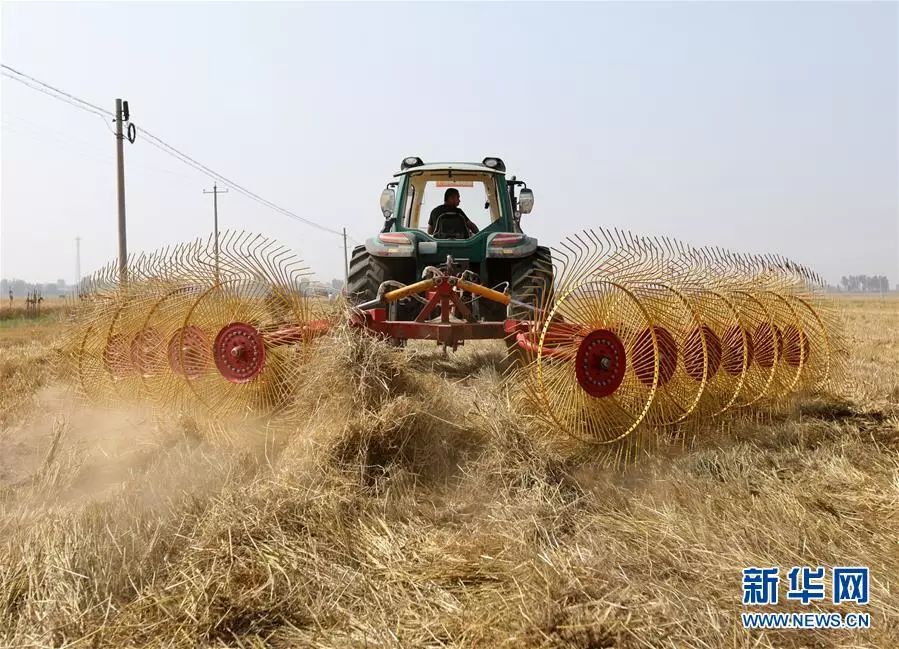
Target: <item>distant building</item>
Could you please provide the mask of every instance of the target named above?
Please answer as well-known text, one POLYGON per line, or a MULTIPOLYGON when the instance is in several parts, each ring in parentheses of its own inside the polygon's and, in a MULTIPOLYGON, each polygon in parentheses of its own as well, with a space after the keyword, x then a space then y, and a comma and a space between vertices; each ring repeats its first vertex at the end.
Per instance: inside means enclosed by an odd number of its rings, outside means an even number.
POLYGON ((302 283, 302 288, 304 295, 308 296, 325 297, 332 297, 340 292, 332 286, 320 281, 310 281, 302 283))
POLYGON ((20 279, 15 278, 11 279, 0 279, 0 294, 4 299, 8 298, 9 292, 11 289, 15 298, 25 298, 31 292, 36 291, 44 297, 54 297, 60 295, 70 294, 74 291, 74 287, 66 284, 65 281, 60 279, 53 283, 37 283, 27 282, 20 279))

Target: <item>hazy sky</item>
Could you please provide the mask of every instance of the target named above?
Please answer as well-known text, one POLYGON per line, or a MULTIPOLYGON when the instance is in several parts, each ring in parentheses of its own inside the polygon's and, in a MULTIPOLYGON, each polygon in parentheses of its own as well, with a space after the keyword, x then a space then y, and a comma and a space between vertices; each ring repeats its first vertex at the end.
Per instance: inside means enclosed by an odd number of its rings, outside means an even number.
MULTIPOLYGON (((535 211, 524 218, 524 229, 549 243, 585 227, 613 226, 749 251, 779 252, 814 267, 833 283, 847 273, 885 274, 899 282, 899 14, 897 4, 877 3, 328 4, 262 3, 2 3, 2 62, 110 110, 117 96, 130 100, 132 120, 211 167, 278 204, 362 240, 380 229, 379 193, 404 156, 415 154, 426 160, 480 160, 487 154, 499 156, 536 191, 535 211)), ((84 274, 117 255, 114 138, 100 117, 84 113, 2 77, 0 276, 45 281, 74 277, 75 236, 81 236, 84 274)), ((136 145, 125 145, 129 249, 145 250, 210 232, 212 227, 211 180, 149 146, 139 135, 136 145)), ((231 193, 220 199, 220 227, 244 228, 273 236, 293 247, 325 279, 344 275, 341 241, 231 193)))

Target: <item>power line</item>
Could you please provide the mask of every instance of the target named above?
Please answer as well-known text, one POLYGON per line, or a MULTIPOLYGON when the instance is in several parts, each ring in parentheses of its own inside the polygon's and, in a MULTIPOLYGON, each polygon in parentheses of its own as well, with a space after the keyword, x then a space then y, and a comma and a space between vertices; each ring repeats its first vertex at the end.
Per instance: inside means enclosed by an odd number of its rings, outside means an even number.
MULTIPOLYGON (((141 127, 140 131, 143 139, 149 144, 215 180, 220 181, 235 191, 268 208, 317 229, 344 238, 344 232, 333 229, 301 216, 253 192, 215 171, 174 147, 152 133, 141 127)), ((115 117, 113 113, 4 64, 0 64, 3 75, 30 88, 80 109, 96 114, 104 118, 104 124, 109 128, 105 118, 115 117)), ((346 234, 346 237, 355 243, 359 242, 346 234)))
POLYGON ((9 78, 19 82, 29 87, 64 101, 76 107, 108 117, 114 117, 113 113, 100 107, 88 102, 17 70, 5 64, 0 64, 0 68, 4 70, 3 74, 9 78), (36 86, 28 83, 24 80, 32 81, 36 86))
POLYGON ((147 142, 164 152, 180 160, 214 179, 222 182, 232 189, 253 200, 282 214, 323 231, 342 237, 343 232, 329 228, 295 213, 270 201, 251 191, 204 165, 188 155, 182 152, 155 135, 141 127, 140 133, 147 142))
MULTIPOLYGON (((2 131, 23 136, 52 145, 58 149, 64 149, 73 153, 85 160, 111 165, 115 164, 115 158, 113 154, 97 150, 91 143, 86 140, 72 137, 71 133, 63 132, 39 125, 15 114, 7 113, 3 115, 2 131), (22 123, 7 123, 8 118, 22 123)), ((189 181, 195 184, 196 178, 180 167, 176 170, 141 161, 131 160, 128 165, 142 170, 165 175, 176 178, 181 182, 189 181)))

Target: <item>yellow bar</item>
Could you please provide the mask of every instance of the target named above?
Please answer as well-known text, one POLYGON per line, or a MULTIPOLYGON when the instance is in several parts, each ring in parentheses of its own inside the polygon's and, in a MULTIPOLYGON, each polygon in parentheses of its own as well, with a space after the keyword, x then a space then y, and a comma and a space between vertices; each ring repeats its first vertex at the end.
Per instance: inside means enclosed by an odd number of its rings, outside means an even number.
POLYGON ((461 290, 473 293, 504 305, 508 305, 510 301, 510 297, 505 294, 483 286, 478 284, 471 283, 463 280, 461 280, 456 284, 461 290))
POLYGON ((434 281, 431 279, 426 279, 404 287, 390 291, 384 294, 384 300, 389 303, 409 296, 410 295, 426 291, 434 287, 434 281))

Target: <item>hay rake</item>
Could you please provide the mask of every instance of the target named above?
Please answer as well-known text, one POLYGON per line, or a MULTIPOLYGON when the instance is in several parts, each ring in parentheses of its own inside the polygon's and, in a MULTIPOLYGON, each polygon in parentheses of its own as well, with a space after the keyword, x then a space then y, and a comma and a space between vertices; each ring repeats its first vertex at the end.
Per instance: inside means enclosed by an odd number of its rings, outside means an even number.
POLYGON ((591 445, 616 445, 639 431, 696 423, 746 408, 778 408, 797 393, 824 389, 839 373, 844 353, 839 320, 814 273, 781 257, 740 255, 716 248, 695 248, 670 239, 638 237, 625 231, 587 230, 565 239, 553 251, 555 269, 534 270, 532 293, 522 300, 478 284, 465 271, 455 272, 451 258, 440 268, 428 267, 420 281, 405 286, 385 281, 376 300, 329 315, 305 295, 302 284, 309 272, 287 249, 262 236, 233 232, 223 234, 216 254, 214 240, 199 240, 129 259, 126 282, 119 282, 113 263, 96 273, 63 347, 65 370, 83 395, 102 404, 141 398, 159 408, 222 420, 235 417, 297 415, 290 407, 303 381, 303 366, 316 356, 315 341, 343 320, 365 332, 398 340, 431 339, 448 348, 473 338, 505 339, 514 367, 504 375, 525 409, 549 428, 591 445), (465 295, 506 305, 510 312, 530 315, 487 323, 472 316, 465 295), (415 320, 398 321, 386 318, 390 304, 412 297, 425 303, 415 320))
POLYGON ((638 429, 705 420, 748 406, 777 408, 799 392, 822 390, 839 372, 839 362, 845 357, 838 318, 830 302, 820 293, 820 279, 805 268, 780 257, 739 255, 713 248, 693 248, 669 239, 638 238, 626 233, 602 230, 584 232, 564 240, 555 252, 558 265, 552 288, 534 308, 535 320, 516 334, 518 346, 526 355, 521 379, 529 388, 523 391, 532 411, 551 425, 582 441, 597 444, 617 443, 638 429))

